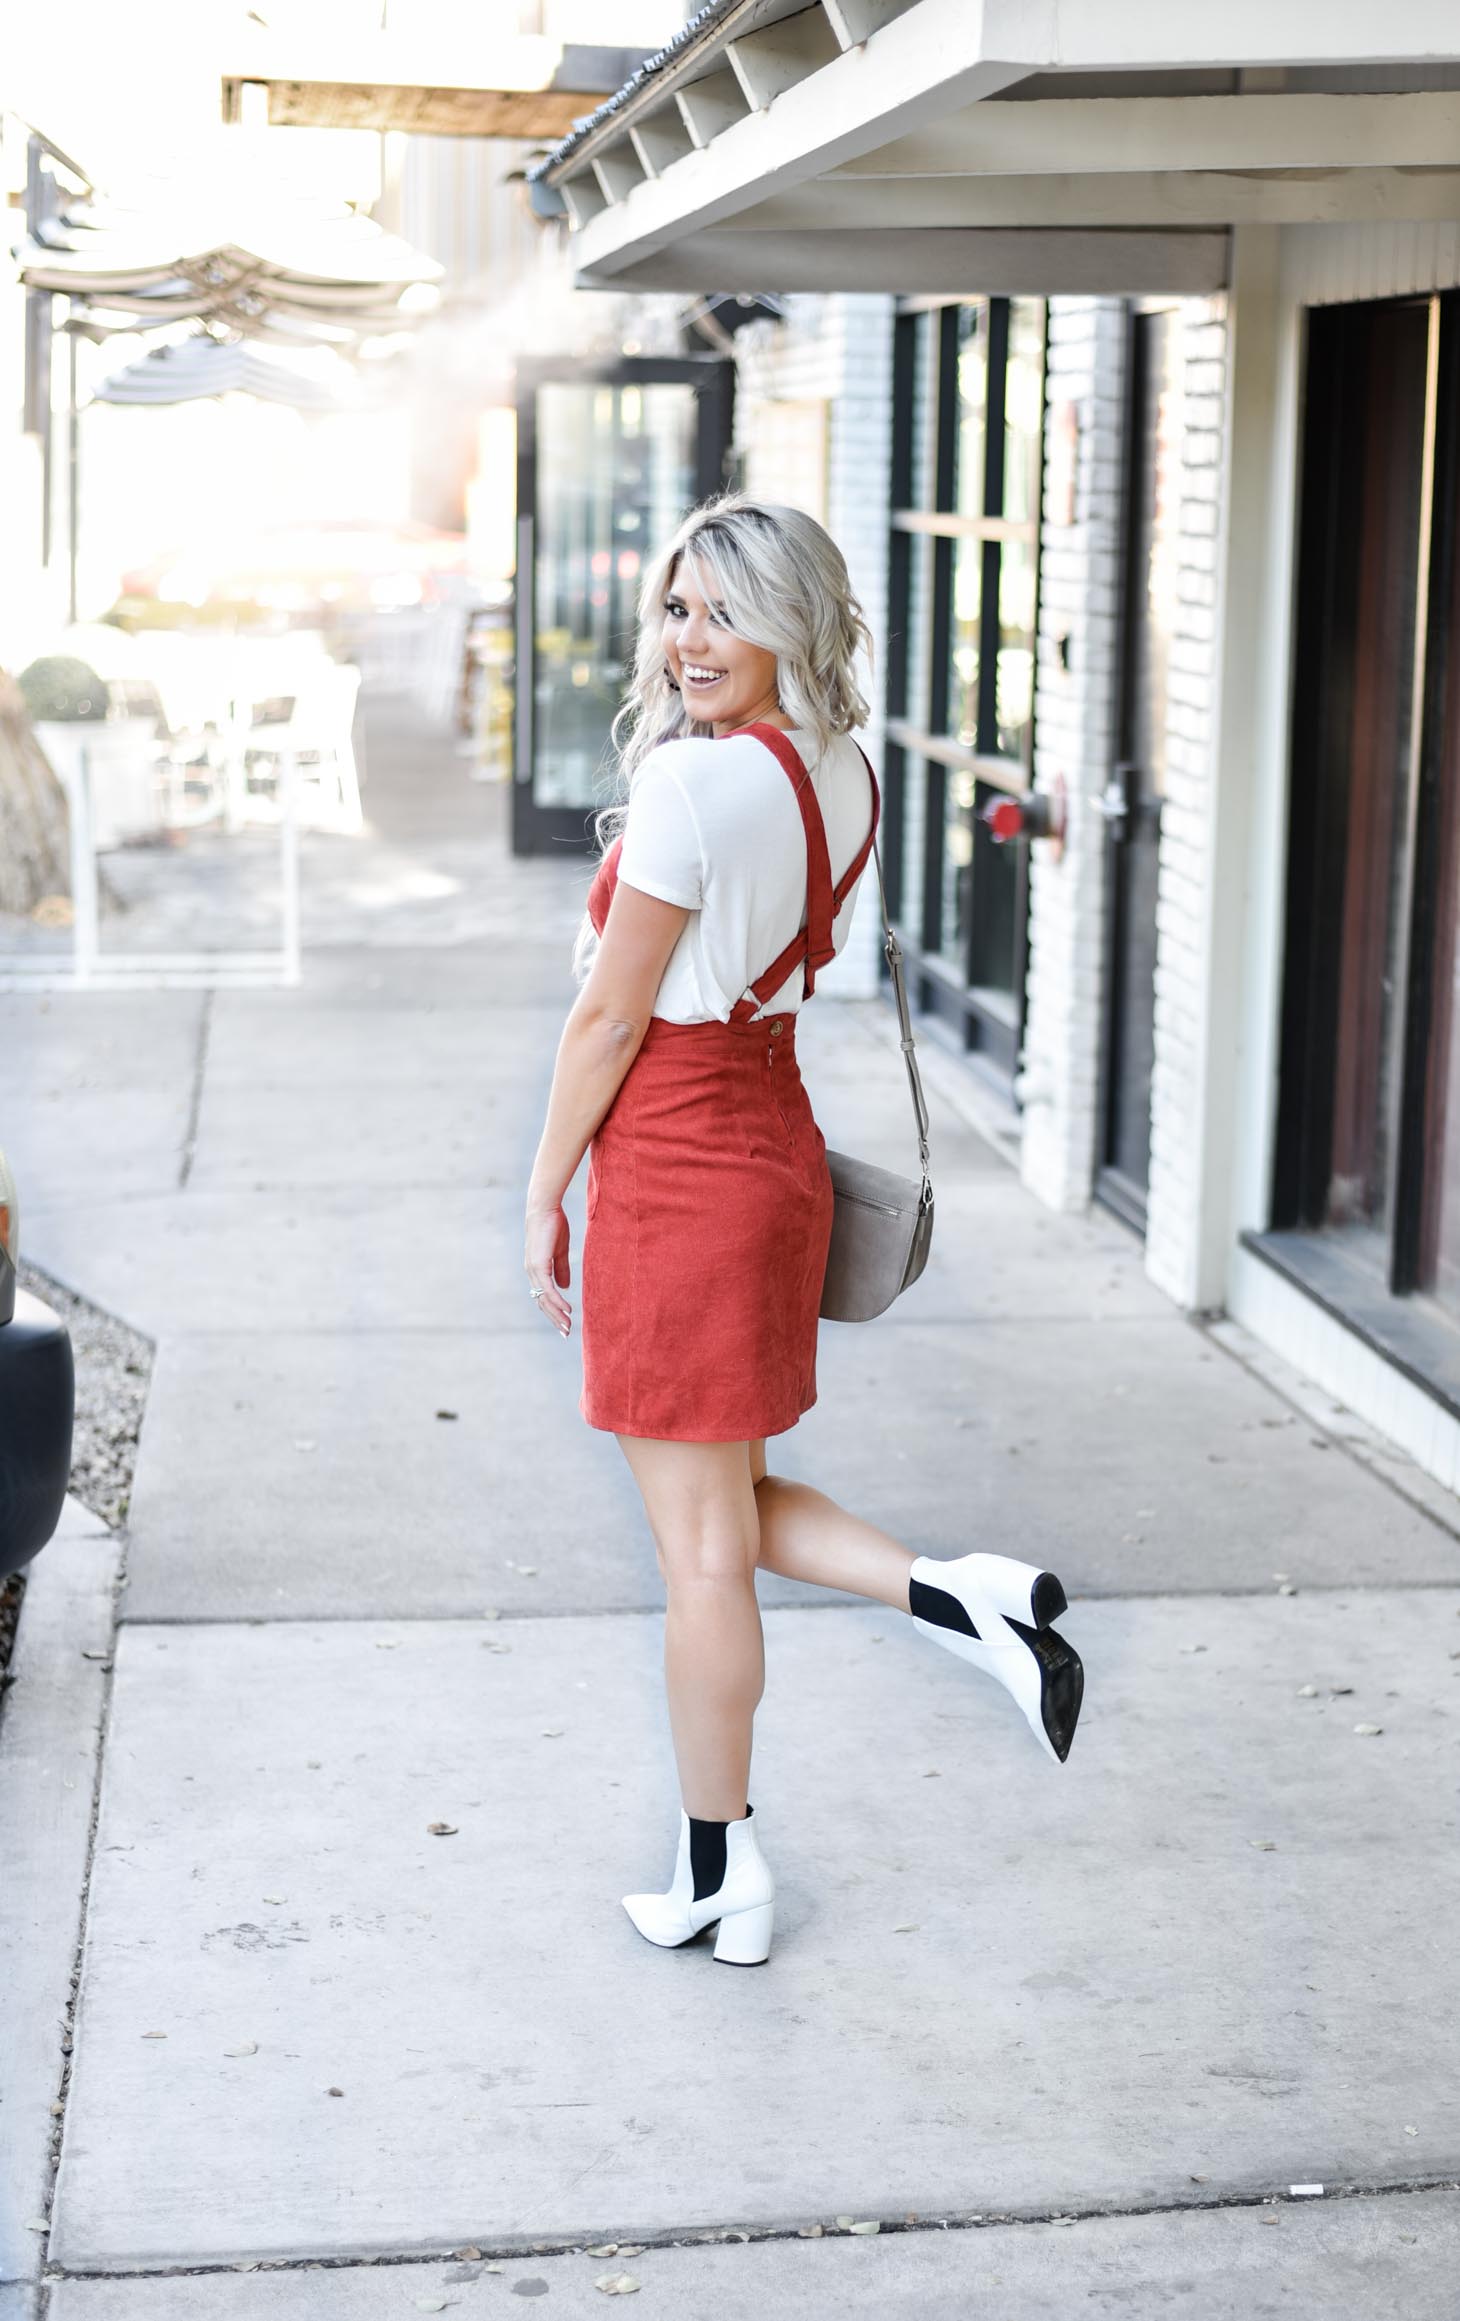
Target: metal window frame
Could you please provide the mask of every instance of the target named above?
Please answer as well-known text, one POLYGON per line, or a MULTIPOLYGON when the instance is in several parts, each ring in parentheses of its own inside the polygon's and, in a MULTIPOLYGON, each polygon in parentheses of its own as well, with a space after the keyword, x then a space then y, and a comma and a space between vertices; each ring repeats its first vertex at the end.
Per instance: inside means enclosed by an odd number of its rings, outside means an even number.
MULTIPOLYGON (((890 906, 909 960, 917 1007, 948 1022, 961 1046, 993 1066, 1006 1089, 1011 1085, 1023 1036, 1028 945, 1028 860, 1023 847, 1017 854, 1012 1003, 973 982, 977 918, 971 915, 965 952, 956 971, 941 950, 941 916, 948 773, 961 771, 1019 797, 1032 791, 1036 733, 1033 706, 1023 752, 1018 759, 965 745, 950 732, 953 571, 959 541, 982 542, 977 738, 987 745, 994 728, 999 636, 999 586, 1005 542, 1027 543, 1034 568, 1036 653, 1043 482, 1033 515, 1023 522, 1003 515, 1004 422, 1011 298, 954 296, 900 298, 894 312, 892 488, 889 515, 889 646, 885 722, 890 906), (958 314, 973 305, 986 310, 988 383, 980 513, 956 511, 958 314), (929 421, 933 430, 933 508, 913 507, 915 334, 921 315, 935 316, 929 421), (914 547, 920 537, 932 540, 928 699, 917 706, 908 701, 908 647, 914 547), (906 799, 912 779, 924 783, 923 857, 915 866, 904 858, 906 799), (911 924, 910 877, 916 877, 916 925, 911 924)), ((1040 478, 1047 392, 1048 303, 1038 299, 1041 321, 1040 478)))
POLYGON ((536 528, 538 464, 537 394, 544 384, 569 384, 613 387, 687 383, 696 393, 695 498, 698 503, 722 488, 733 429, 734 361, 726 356, 621 356, 587 361, 564 355, 521 362, 517 374, 517 557, 514 602, 515 661, 513 703, 511 844, 515 857, 567 849, 585 854, 593 851, 596 806, 543 806, 534 797, 536 683, 536 528))

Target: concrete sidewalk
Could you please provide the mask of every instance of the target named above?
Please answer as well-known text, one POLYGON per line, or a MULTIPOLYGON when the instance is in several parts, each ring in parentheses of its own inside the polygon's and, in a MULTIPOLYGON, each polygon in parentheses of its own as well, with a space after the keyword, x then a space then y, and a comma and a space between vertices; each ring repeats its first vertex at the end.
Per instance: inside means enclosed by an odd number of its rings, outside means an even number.
MULTIPOLYGON (((27 1254, 159 1341, 133 1501, 95 1834, 72 1891, 57 1895, 52 1959, 19 1962, 54 2017, 88 1870, 81 1993, 54 2206, 35 2213, 61 2072, 61 2024, 5 2092, 0 2315, 106 2321, 480 2310, 514 2290, 586 2312, 620 2272, 664 2315, 962 2314, 980 2294, 1011 2317, 1066 2303, 1195 2316, 1445 2311, 1460 2224, 1460 2095, 1452 2018, 1460 1585, 1456 1503, 1223 1332, 1192 1327, 1150 1288, 1122 1227, 1044 1214, 960 1111, 934 1097, 938 1232, 925 1281, 876 1326, 823 1332, 819 1404, 772 1456, 931 1554, 1000 1546, 1062 1572, 1088 1694, 1070 1763, 1048 1765, 1007 1697, 880 1608, 766 1581, 768 1672, 753 1792, 781 1895, 776 1948, 765 1974, 716 1976, 706 1948, 662 1955, 634 1937, 617 1896, 667 1874, 678 1807, 659 1682, 661 1588, 637 1498, 614 1445, 578 1417, 579 1352, 542 1325, 522 1291, 519 1209, 563 1013, 587 866, 508 859, 501 797, 387 703, 372 711, 368 845, 311 844, 302 991, 0 1000, 8 1145, 27 1196, 27 1254)), ((880 1006, 824 1002, 803 1020, 803 1065, 829 1142, 908 1165, 902 1064, 880 1006)), ((0 1724, 0 1823, 27 1843, 13 1800, 24 1685, 0 1724)))

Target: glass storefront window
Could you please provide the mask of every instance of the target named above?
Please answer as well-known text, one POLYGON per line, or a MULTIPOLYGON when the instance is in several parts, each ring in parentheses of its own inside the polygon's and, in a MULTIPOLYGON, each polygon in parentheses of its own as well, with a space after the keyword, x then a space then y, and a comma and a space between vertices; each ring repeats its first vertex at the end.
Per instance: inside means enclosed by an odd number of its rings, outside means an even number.
POLYGON ((955 510, 962 515, 983 515, 986 511, 985 494, 988 392, 988 308, 980 304, 960 306, 957 311, 957 389, 955 510))
POLYGON ((1041 302, 1015 299, 1010 302, 1004 394, 1003 516, 1021 522, 1038 521, 1042 448, 1044 334, 1043 308, 1041 302))
POLYGON ((995 687, 995 734, 992 741, 997 754, 1021 761, 1028 755, 1033 709, 1035 596, 1035 566, 1032 542, 1012 540, 1002 543, 999 554, 998 641, 995 687))
POLYGON ((924 967, 919 1004, 949 1017, 995 1069, 1015 1070, 1022 1012, 1022 954, 1025 901, 1024 850, 995 843, 980 811, 999 790, 1021 790, 1032 772, 1045 326, 1044 305, 1036 300, 950 300, 933 312, 905 307, 898 327, 895 405, 899 432, 894 473, 899 478, 892 617, 907 639, 907 688, 889 693, 891 764, 903 788, 898 909, 907 935, 920 940, 924 967))
POLYGON ((536 560, 536 799, 547 806, 593 806, 608 737, 635 650, 638 590, 644 557, 674 526, 694 496, 696 411, 694 388, 682 384, 615 385, 550 382, 537 389, 539 531, 536 560))
POLYGON ((973 915, 973 871, 975 848, 974 810, 977 790, 973 776, 961 771, 949 771, 945 780, 940 923, 940 952, 950 965, 961 971, 966 963, 973 915))
POLYGON ((929 688, 930 682, 933 542, 925 537, 914 537, 909 544, 907 635, 906 718, 920 726, 926 726, 929 716, 929 688))
POLYGON ((953 736, 965 747, 977 749, 981 658, 983 542, 975 537, 965 537, 957 541, 953 561, 953 592, 950 634, 951 678, 949 701, 949 723, 953 736))
POLYGON ((912 423, 912 507, 930 511, 935 503, 936 431, 937 312, 928 309, 915 317, 913 331, 913 367, 911 401, 912 423))

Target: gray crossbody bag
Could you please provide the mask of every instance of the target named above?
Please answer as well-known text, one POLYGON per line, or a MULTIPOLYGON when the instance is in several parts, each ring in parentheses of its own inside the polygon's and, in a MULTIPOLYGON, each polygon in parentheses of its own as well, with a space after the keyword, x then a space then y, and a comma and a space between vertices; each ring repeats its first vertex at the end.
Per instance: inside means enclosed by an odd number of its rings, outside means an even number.
POLYGON ((921 1176, 917 1181, 829 1148, 827 1156, 835 1197, 834 1219, 820 1307, 821 1318, 847 1322, 865 1321, 880 1315, 924 1271, 931 1241, 934 1207, 929 1154, 929 1118, 920 1076, 903 971, 903 955, 888 916, 878 848, 874 836, 872 849, 885 934, 884 949, 891 973, 916 1124, 921 1176))

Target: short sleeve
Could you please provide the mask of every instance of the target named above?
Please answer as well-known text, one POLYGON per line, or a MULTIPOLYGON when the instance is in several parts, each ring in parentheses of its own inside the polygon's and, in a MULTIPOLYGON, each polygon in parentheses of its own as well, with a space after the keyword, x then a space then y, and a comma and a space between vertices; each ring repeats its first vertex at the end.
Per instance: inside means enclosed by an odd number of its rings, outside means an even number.
POLYGON ((702 908, 704 872, 702 844, 693 809, 676 775, 669 768, 648 766, 632 787, 619 860, 618 879, 656 898, 689 910, 702 908))

